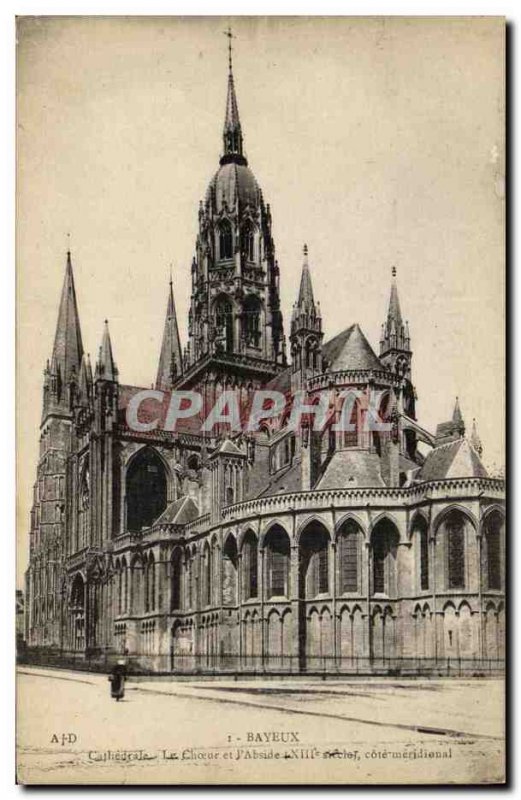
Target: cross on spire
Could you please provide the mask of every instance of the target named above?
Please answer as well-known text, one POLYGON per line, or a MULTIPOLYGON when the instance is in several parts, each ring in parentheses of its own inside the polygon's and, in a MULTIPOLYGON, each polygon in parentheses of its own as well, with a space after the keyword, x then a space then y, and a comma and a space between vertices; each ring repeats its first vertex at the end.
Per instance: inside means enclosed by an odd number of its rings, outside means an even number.
POLYGON ((224 153, 221 159, 221 165, 227 163, 248 164, 243 154, 243 141, 235 90, 232 63, 232 38, 235 38, 230 28, 224 33, 228 38, 228 54, 229 68, 227 97, 225 119, 223 134, 224 153))
POLYGON ((229 68, 229 72, 232 73, 232 39, 235 38, 233 32, 232 34, 231 26, 229 26, 227 31, 223 32, 228 38, 228 48, 229 68))

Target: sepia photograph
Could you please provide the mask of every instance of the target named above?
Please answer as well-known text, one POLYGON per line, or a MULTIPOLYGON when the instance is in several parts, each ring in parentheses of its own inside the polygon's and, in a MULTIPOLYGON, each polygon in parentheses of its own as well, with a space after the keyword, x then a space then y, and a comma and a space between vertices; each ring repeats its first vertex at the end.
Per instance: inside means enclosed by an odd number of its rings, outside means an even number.
POLYGON ((29 785, 392 785, 503 784, 505 780, 505 633, 505 18, 501 17, 273 17, 20 16, 16 30, 17 534, 16 645, 17 783, 29 785))

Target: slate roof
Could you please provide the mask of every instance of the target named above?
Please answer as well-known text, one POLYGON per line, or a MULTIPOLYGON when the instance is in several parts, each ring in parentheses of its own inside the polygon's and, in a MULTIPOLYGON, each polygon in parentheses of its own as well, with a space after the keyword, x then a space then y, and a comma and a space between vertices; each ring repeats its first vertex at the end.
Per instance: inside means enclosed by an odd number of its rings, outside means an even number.
POLYGON ((385 485, 381 473, 380 460, 377 454, 361 450, 341 450, 334 453, 322 476, 314 488, 318 490, 323 489, 366 487, 377 487, 385 485))
POLYGON ((275 495, 279 493, 293 492, 301 490, 301 467, 300 462, 296 462, 276 476, 270 483, 258 496, 263 497, 275 495))
POLYGON ((488 474, 478 454, 466 438, 461 439, 441 445, 433 449, 427 456, 416 478, 420 482, 446 478, 471 477, 488 477, 488 474))
POLYGON ((328 361, 329 367, 332 371, 349 370, 385 370, 357 322, 323 345, 323 356, 328 361))
POLYGON ((198 507, 194 501, 190 496, 186 495, 170 503, 160 517, 156 521, 153 525, 164 524, 176 524, 180 525, 185 524, 197 518, 200 514, 198 507))

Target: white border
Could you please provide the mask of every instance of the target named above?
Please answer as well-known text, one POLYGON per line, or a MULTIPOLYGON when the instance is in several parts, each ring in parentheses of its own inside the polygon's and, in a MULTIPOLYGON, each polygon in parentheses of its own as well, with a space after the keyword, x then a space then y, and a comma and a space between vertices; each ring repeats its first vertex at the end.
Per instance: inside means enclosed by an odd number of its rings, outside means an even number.
MULTIPOLYGON (((512 27, 514 43, 519 47, 517 25, 521 18, 521 4, 512 0, 500 3, 483 0, 451 2, 377 2, 373 0, 354 2, 303 0, 288 2, 269 0, 245 4, 244 0, 223 3, 195 0, 180 2, 75 2, 6 2, 0 7, 0 57, 2 157, 0 163, 2 254, 0 265, 0 340, 2 347, 0 360, 2 439, 0 466, 0 535, 9 541, 10 546, 3 549, 3 575, 0 581, 2 620, 2 669, 0 685, 1 706, 0 781, 3 798, 18 795, 22 788, 14 786, 14 642, 15 558, 14 405, 14 309, 15 131, 14 93, 15 81, 15 15, 245 15, 283 14, 288 15, 414 15, 418 16, 491 15, 505 16, 512 27)), ((519 208, 512 208, 510 266, 510 287, 514 295, 511 311, 512 339, 510 343, 512 358, 511 368, 518 367, 517 372, 511 374, 511 401, 509 423, 511 450, 510 472, 513 476, 513 461, 520 444, 520 427, 515 425, 514 398, 519 396, 519 378, 520 326, 514 323, 520 308, 520 280, 514 281, 515 265, 514 230, 521 228, 519 208)), ((510 613, 513 620, 510 635, 517 645, 521 625, 516 617, 515 576, 521 574, 519 548, 514 546, 517 531, 512 507, 510 522, 510 613)), ((511 73, 510 78, 514 91, 510 133, 519 131, 519 79, 516 54, 512 52, 510 61, 511 73)), ((388 790, 377 789, 364 791, 348 788, 350 796, 364 798, 377 796, 388 790)), ((509 487, 512 500, 521 496, 521 480, 519 472, 509 487)), ((516 782, 518 747, 514 739, 511 755, 512 780, 516 782)), ((510 197, 512 203, 518 170, 512 170, 515 161, 509 167, 510 197)), ((510 667, 512 684, 516 678, 517 648, 512 648, 510 667)), ((511 711, 511 737, 519 708, 519 700, 511 711)), ((459 790, 433 789, 429 793, 442 792, 446 798, 459 790)), ((133 797, 145 797, 151 790, 133 791, 133 797)), ((95 789, 99 797, 109 797, 108 789, 95 789)), ((274 791, 268 788, 264 791, 274 798, 284 790, 274 791)), ((189 791, 191 797, 209 790, 199 789, 189 791)), ((321 796, 326 791, 318 789, 307 796, 321 796)), ((510 153, 514 150, 519 138, 510 141, 510 153)), ((175 788, 177 796, 187 794, 186 790, 175 788)), ((479 791, 480 796, 492 795, 492 790, 479 791)), ((48 789, 45 794, 57 794, 56 790, 48 789)))

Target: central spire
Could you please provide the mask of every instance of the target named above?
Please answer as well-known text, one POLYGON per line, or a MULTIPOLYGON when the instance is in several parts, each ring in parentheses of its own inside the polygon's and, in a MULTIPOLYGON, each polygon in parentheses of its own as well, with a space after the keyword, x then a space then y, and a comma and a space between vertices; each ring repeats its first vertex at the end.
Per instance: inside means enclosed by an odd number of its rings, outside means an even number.
POLYGON ((248 164, 243 154, 243 140, 234 83, 232 57, 232 41, 233 35, 230 27, 225 34, 228 38, 228 60, 229 64, 227 97, 225 118, 223 132, 224 153, 220 160, 221 165, 228 163, 248 164))

